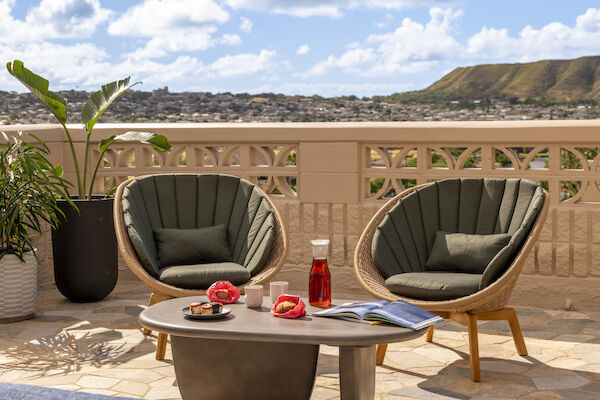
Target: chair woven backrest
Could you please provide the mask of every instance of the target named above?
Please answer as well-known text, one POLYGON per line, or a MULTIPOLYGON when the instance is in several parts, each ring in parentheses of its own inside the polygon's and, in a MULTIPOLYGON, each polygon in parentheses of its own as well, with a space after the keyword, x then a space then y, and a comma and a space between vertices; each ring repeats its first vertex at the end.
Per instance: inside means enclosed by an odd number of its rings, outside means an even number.
MULTIPOLYGON (((414 191, 401 199, 388 211, 374 233, 371 251, 374 262, 384 278, 400 273, 424 271, 427 260, 437 231, 483 234, 506 233, 512 236, 510 244, 513 248, 513 257, 521 247, 544 203, 544 193, 542 187, 535 182, 523 179, 469 179, 442 180, 414 191)), ((498 277, 485 277, 490 282, 498 277)))
POLYGON ((132 180, 124 189, 121 200, 124 222, 130 239, 139 259, 147 272, 156 277, 158 273, 157 251, 153 231, 158 228, 189 229, 220 225, 226 225, 228 234, 228 241, 233 261, 247 268, 253 276, 259 273, 265 265, 275 240, 276 230, 275 218, 272 207, 263 192, 250 182, 235 176, 219 174, 178 174, 174 175, 152 175, 132 180))

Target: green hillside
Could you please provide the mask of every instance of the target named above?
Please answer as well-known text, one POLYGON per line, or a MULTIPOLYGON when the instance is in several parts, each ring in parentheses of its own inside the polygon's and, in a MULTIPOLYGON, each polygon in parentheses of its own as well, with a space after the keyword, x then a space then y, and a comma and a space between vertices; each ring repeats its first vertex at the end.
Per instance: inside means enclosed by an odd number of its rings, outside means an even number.
POLYGON ((503 64, 491 64, 457 68, 424 90, 401 93, 388 96, 384 99, 391 102, 431 102, 491 98, 518 99, 522 101, 526 99, 561 101, 600 100, 600 56, 591 56, 568 60, 546 60, 529 63, 503 64))

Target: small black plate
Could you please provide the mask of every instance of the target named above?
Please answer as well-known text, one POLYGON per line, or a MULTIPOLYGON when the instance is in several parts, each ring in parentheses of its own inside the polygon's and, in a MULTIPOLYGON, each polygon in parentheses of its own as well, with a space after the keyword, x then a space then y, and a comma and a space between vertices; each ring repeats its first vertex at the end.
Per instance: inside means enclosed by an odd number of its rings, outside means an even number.
POLYGON ((182 309, 182 313, 187 317, 191 319, 204 320, 218 319, 223 318, 232 311, 232 309, 228 307, 223 307, 223 309, 221 313, 215 314, 192 314, 189 310, 189 306, 182 309))

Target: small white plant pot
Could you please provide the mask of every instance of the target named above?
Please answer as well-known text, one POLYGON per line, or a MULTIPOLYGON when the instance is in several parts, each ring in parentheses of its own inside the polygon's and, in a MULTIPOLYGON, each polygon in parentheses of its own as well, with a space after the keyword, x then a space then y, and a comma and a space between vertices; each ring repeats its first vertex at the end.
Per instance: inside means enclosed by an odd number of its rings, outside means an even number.
POLYGON ((38 290, 38 264, 32 252, 30 251, 24 254, 25 262, 21 262, 18 257, 12 254, 4 255, 0 261, 0 323, 7 322, 13 322, 28 319, 32 317, 37 308, 38 290))

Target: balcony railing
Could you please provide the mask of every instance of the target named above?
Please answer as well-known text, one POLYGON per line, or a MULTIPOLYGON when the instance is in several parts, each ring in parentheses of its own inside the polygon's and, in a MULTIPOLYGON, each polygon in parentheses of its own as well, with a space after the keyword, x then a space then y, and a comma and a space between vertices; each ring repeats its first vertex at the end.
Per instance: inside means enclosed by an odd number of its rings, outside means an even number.
MULTIPOLYGON (((306 288, 310 259, 309 240, 317 237, 331 239, 331 258, 334 291, 339 294, 360 292, 352 267, 353 251, 362 229, 385 200, 407 187, 450 177, 521 177, 540 181, 549 191, 551 209, 542 235, 526 266, 513 295, 514 304, 551 307, 599 308, 597 289, 600 281, 600 121, 461 122, 405 123, 201 124, 101 124, 96 127, 94 140, 130 130, 149 131, 166 135, 174 148, 168 153, 159 153, 146 146, 131 144, 118 145, 106 154, 96 182, 96 189, 99 193, 133 176, 156 173, 189 172, 219 172, 237 175, 257 183, 276 200, 288 227, 291 252, 280 278, 290 281, 292 288, 301 290, 306 288)), ((37 134, 47 141, 57 162, 61 162, 69 179, 74 176, 67 146, 58 125, 5 126, 6 133, 19 129, 37 134)), ((80 151, 85 138, 83 129, 73 126, 72 133, 80 151)))

